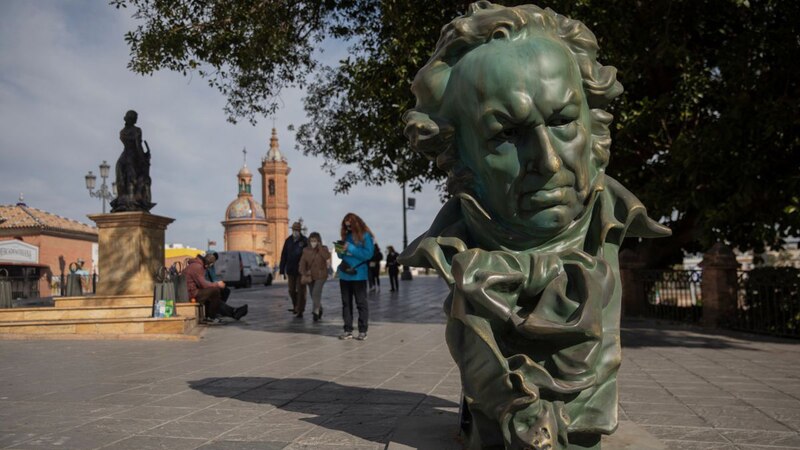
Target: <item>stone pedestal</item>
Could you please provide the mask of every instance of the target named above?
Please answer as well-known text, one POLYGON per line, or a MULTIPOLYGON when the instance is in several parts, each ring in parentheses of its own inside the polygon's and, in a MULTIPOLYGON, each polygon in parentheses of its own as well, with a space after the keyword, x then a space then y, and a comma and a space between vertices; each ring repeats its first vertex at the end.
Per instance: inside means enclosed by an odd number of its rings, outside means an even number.
POLYGON ((732 250, 723 244, 717 242, 704 256, 700 266, 703 271, 701 286, 703 310, 702 325, 709 327, 719 327, 735 313, 737 305, 737 274, 738 264, 732 250))
POLYGON ((155 274, 164 264, 165 229, 174 219, 143 212, 118 212, 120 213, 88 215, 98 226, 99 258, 99 280, 96 295, 152 295, 155 274))

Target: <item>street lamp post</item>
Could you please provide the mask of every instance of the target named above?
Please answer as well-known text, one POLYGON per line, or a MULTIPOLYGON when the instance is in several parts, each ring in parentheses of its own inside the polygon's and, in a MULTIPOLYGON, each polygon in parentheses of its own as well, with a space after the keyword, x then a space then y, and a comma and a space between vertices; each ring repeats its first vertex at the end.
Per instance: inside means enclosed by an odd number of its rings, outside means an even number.
POLYGON ((102 203, 102 211, 104 215, 106 212, 106 202, 109 202, 117 196, 117 190, 116 183, 112 183, 112 189, 109 191, 106 181, 109 175, 109 171, 110 167, 105 160, 99 166, 102 181, 101 186, 96 192, 94 191, 96 184, 96 177, 90 170, 85 177, 86 186, 89 192, 90 197, 100 198, 102 203))
MULTIPOLYGON (((407 228, 407 210, 415 210, 415 198, 406 198, 406 191, 405 182, 402 185, 403 218, 403 246, 404 250, 408 245, 407 228)), ((412 275, 408 266, 403 264, 403 269, 401 273, 401 280, 412 280, 412 275)))

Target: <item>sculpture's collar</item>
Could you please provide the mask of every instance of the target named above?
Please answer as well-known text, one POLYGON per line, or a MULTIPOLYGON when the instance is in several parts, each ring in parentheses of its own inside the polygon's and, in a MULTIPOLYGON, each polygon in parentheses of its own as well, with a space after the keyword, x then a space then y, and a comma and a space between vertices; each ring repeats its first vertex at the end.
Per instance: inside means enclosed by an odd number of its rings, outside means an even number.
POLYGON ((445 242, 456 251, 462 251, 467 248, 481 248, 485 250, 525 251, 546 252, 556 252, 572 248, 580 249, 595 256, 608 241, 619 246, 625 236, 649 238, 667 236, 671 233, 669 229, 648 217, 646 209, 640 201, 617 181, 605 175, 605 189, 597 189, 591 195, 583 215, 566 229, 546 242, 528 247, 520 246, 519 242, 531 242, 534 237, 522 231, 514 231, 493 220, 472 197, 463 194, 447 201, 427 231, 412 242, 400 255, 400 263, 418 267, 431 267, 428 261, 418 249, 425 238, 434 238, 441 243, 445 242), (485 229, 484 233, 473 233, 473 229, 485 229))
POLYGON ((543 236, 527 229, 513 228, 493 219, 474 197, 465 193, 456 195, 460 202, 463 219, 470 236, 474 239, 478 247, 487 250, 522 251, 557 251, 568 248, 581 248, 598 193, 604 189, 599 187, 591 193, 583 213, 567 227, 553 236, 543 236))

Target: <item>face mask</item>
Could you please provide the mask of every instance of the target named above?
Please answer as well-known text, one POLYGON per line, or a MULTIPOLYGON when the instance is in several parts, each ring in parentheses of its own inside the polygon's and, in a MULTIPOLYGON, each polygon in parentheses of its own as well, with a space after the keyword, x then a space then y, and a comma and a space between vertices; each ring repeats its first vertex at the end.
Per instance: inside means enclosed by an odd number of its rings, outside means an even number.
POLYGON ((293 231, 292 234, 293 238, 297 239, 298 238, 300 237, 300 232, 298 231, 293 231))
POLYGON ((310 241, 310 244, 312 248, 316 248, 317 247, 319 243, 316 241, 310 241))

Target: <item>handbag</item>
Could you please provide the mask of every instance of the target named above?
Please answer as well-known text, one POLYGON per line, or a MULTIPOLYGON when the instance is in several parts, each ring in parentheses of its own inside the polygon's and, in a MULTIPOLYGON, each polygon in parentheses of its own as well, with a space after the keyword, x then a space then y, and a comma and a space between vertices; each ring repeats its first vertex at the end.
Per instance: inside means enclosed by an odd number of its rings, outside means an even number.
POLYGON ((343 260, 338 266, 338 270, 348 275, 353 275, 357 274, 357 270, 356 269, 360 266, 366 263, 367 261, 363 261, 355 266, 350 266, 347 262, 343 260))
POLYGON ((309 274, 303 274, 302 276, 301 274, 300 283, 303 285, 308 285, 314 282, 311 275, 309 274))
POLYGON ((172 280, 169 272, 166 268, 162 267, 156 274, 154 278, 154 289, 152 313, 152 317, 157 318, 173 317, 175 314, 175 286, 172 280))

